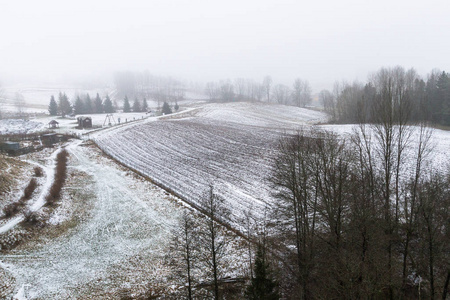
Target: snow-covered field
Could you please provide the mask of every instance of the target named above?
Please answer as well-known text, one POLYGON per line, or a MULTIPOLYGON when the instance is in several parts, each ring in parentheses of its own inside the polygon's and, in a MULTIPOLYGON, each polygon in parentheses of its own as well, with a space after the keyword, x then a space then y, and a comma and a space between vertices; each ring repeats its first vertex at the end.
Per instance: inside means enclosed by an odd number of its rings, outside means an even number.
POLYGON ((232 209, 231 223, 239 228, 246 212, 251 211, 257 215, 263 213, 265 206, 270 205, 272 200, 270 187, 267 182, 277 141, 284 131, 296 129, 303 125, 326 120, 325 114, 304 109, 257 103, 229 103, 227 104, 210 104, 199 108, 193 117, 146 122, 105 132, 99 132, 94 138, 98 145, 107 153, 119 161, 149 177, 155 182, 171 190, 192 204, 198 205, 212 184, 215 193, 223 197, 232 209))
MULTIPOLYGON (((217 194, 223 197, 228 203, 233 212, 230 222, 239 229, 246 211, 251 211, 257 216, 262 214, 266 205, 270 205, 274 200, 271 194, 271 189, 267 179, 271 171, 272 159, 276 154, 275 147, 277 140, 282 134, 312 123, 322 122, 327 119, 322 113, 304 109, 258 103, 229 103, 227 104, 210 104, 200 107, 193 116, 177 119, 160 120, 156 122, 145 122, 132 126, 120 128, 98 133, 94 138, 98 145, 107 153, 119 161, 147 176, 157 183, 171 190, 193 204, 198 205, 211 184, 217 194)), ((431 142, 434 146, 433 163, 436 166, 447 164, 450 153, 450 132, 446 131, 436 130, 431 142)), ((352 131, 352 125, 326 125, 321 128, 344 134, 352 131)))
POLYGON ((45 124, 41 122, 25 120, 21 119, 5 119, 0 121, 0 135, 17 134, 24 134, 37 132, 45 130, 45 124))

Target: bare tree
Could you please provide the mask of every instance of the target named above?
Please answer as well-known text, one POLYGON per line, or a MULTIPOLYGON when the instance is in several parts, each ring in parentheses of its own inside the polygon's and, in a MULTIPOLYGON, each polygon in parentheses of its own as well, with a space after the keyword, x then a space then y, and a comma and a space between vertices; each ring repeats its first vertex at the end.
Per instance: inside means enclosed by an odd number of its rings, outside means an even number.
POLYGON ((223 227, 216 221, 223 221, 227 219, 230 212, 225 205, 224 199, 215 194, 214 195, 213 186, 210 186, 207 196, 206 194, 201 201, 201 206, 204 210, 205 216, 201 238, 204 249, 203 253, 207 255, 203 261, 212 274, 214 290, 214 299, 220 299, 219 288, 219 278, 223 270, 222 261, 225 255, 225 248, 226 242, 225 237, 221 232, 223 227))
POLYGON ((206 93, 209 97, 211 101, 214 101, 218 99, 220 95, 220 90, 216 83, 212 82, 208 82, 205 89, 206 93))
POLYGON ((178 275, 182 278, 187 281, 187 299, 193 299, 193 284, 195 281, 193 277, 193 271, 196 265, 199 254, 199 240, 196 231, 196 226, 195 221, 189 211, 184 211, 179 221, 179 223, 175 231, 173 243, 172 247, 176 255, 170 255, 182 261, 180 266, 176 261, 175 263, 178 267, 178 275))
POLYGON ((236 81, 235 82, 234 86, 236 87, 236 96, 239 101, 244 99, 248 94, 246 94, 246 80, 243 78, 238 78, 234 80, 236 81))
POLYGON ((23 115, 25 106, 25 99, 22 93, 18 92, 16 92, 15 95, 14 103, 17 110, 18 115, 21 116, 23 115))
POLYGON ((298 291, 296 291, 300 299, 305 299, 309 297, 310 293, 310 278, 313 262, 315 232, 316 226, 317 206, 315 189, 316 185, 314 178, 314 173, 311 168, 312 164, 312 153, 315 147, 315 140, 304 131, 300 131, 295 135, 281 139, 277 148, 280 154, 274 163, 274 171, 270 178, 270 181, 274 189, 275 196, 278 200, 274 211, 277 224, 281 226, 279 230, 286 239, 285 243, 295 249, 295 255, 292 259, 295 263, 296 269, 295 273, 298 291))
POLYGON ((282 104, 287 105, 289 101, 290 93, 290 92, 289 88, 285 85, 281 84, 278 84, 274 87, 273 92, 273 97, 278 104, 282 104))
POLYGON ((294 81, 292 94, 292 98, 293 104, 299 107, 305 107, 310 104, 312 100, 311 93, 311 89, 309 84, 307 80, 302 80, 298 78, 294 81))
POLYGON ((319 94, 319 100, 322 105, 323 105, 324 109, 325 112, 329 114, 334 122, 336 119, 336 108, 335 99, 333 95, 330 91, 326 90, 322 90, 319 94))
POLYGON ((234 100, 235 95, 234 91, 234 87, 230 80, 226 80, 228 81, 221 81, 220 84, 220 97, 222 101, 226 102, 230 102, 234 100))
POLYGON ((272 80, 271 76, 265 76, 262 83, 267 100, 267 102, 270 102, 271 90, 272 84, 272 80))

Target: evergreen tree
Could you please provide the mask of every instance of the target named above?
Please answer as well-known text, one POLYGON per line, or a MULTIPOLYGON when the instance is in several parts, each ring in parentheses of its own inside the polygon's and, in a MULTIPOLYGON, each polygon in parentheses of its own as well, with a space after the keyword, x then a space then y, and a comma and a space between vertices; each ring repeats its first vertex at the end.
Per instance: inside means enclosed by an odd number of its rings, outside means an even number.
POLYGON ((112 113, 114 112, 114 108, 112 102, 109 97, 110 96, 106 96, 106 98, 104 102, 104 112, 107 113, 112 113))
POLYGON ((166 114, 171 114, 172 112, 172 111, 168 103, 166 102, 164 102, 162 108, 162 113, 168 115, 166 114))
POLYGON ((85 99, 84 107, 85 105, 84 110, 85 108, 85 113, 89 114, 93 113, 94 109, 93 108, 93 104, 89 94, 88 92, 85 99))
POLYGON ((175 111, 178 111, 179 110, 179 106, 177 102, 174 107, 175 111))
POLYGON ((65 117, 65 115, 69 114, 72 112, 72 108, 71 103, 70 103, 66 94, 60 92, 59 95, 59 102, 58 107, 62 117, 65 117))
POLYGON ((97 93, 96 97, 94 101, 94 112, 97 113, 101 113, 105 110, 103 110, 103 106, 102 101, 98 93, 97 93))
POLYGON ((131 110, 130 104, 127 96, 125 96, 123 108, 123 112, 130 112, 131 110))
POLYGON ((143 101, 142 110, 143 112, 147 112, 148 108, 148 104, 146 98, 144 97, 143 101))
POLYGON ((83 114, 85 110, 84 107, 85 109, 83 102, 80 97, 81 96, 77 96, 74 107, 74 112, 76 115, 83 114))
POLYGON ((50 101, 49 107, 48 109, 51 116, 56 116, 58 112, 58 106, 53 95, 52 94, 50 101))
POLYGON ((265 261, 264 249, 262 245, 258 244, 257 254, 256 255, 254 269, 254 276, 251 280, 251 284, 247 287, 246 296, 247 299, 256 300, 274 300, 279 299, 277 288, 277 283, 271 278, 269 265, 265 261))
POLYGON ((133 112, 141 112, 141 106, 139 101, 138 98, 135 98, 133 105, 133 112))

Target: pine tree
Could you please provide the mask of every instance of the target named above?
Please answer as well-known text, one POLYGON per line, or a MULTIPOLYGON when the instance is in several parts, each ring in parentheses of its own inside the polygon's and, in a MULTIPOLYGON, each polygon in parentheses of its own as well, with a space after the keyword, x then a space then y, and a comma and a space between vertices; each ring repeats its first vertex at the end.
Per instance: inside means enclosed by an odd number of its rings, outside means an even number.
POLYGON ((138 98, 135 98, 133 105, 133 112, 141 112, 141 106, 139 101, 138 98))
POLYGON ((127 96, 125 96, 123 108, 123 112, 130 112, 131 110, 130 104, 127 96))
POLYGON ((163 105, 162 109, 162 113, 166 115, 169 114, 173 113, 172 112, 172 111, 168 103, 166 102, 164 102, 163 105))
POLYGON ((94 101, 94 112, 97 113, 101 113, 105 110, 103 110, 103 106, 102 101, 98 93, 97 93, 96 97, 94 101))
POLYGON ((276 282, 271 278, 269 265, 265 262, 264 247, 260 244, 258 244, 258 247, 255 260, 254 271, 254 278, 251 279, 251 284, 247 287, 246 296, 247 299, 256 300, 274 300, 279 299, 276 282))
POLYGON ((143 101, 142 110, 143 112, 147 112, 148 108, 148 104, 146 98, 144 97, 143 101))
POLYGON ((106 98, 104 102, 104 112, 107 113, 112 113, 114 112, 114 108, 112 102, 109 97, 110 96, 106 96, 106 98))
POLYGON ((94 109, 93 108, 93 104, 89 94, 88 92, 85 99, 84 107, 85 113, 89 114, 93 113, 94 109))
POLYGON ((85 110, 84 107, 85 109, 83 102, 79 96, 76 97, 74 108, 74 112, 76 115, 83 114, 85 110))
POLYGON ((58 106, 53 95, 52 94, 50 101, 49 107, 48 109, 51 116, 56 116, 58 112, 58 106))
POLYGON ((65 117, 65 115, 69 114, 72 112, 72 108, 71 103, 70 103, 66 94, 60 92, 59 95, 59 102, 58 107, 62 117, 65 117))

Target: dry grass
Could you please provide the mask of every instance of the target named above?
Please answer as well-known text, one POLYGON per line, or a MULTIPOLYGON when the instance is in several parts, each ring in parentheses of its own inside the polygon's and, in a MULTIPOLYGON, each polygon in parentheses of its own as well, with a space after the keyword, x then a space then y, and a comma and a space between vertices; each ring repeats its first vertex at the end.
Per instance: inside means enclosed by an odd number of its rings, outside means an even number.
POLYGON ((46 198, 47 205, 53 205, 59 200, 61 191, 66 179, 67 175, 67 170, 68 152, 64 149, 57 155, 57 159, 55 176, 53 184, 50 189, 49 193, 46 198))

